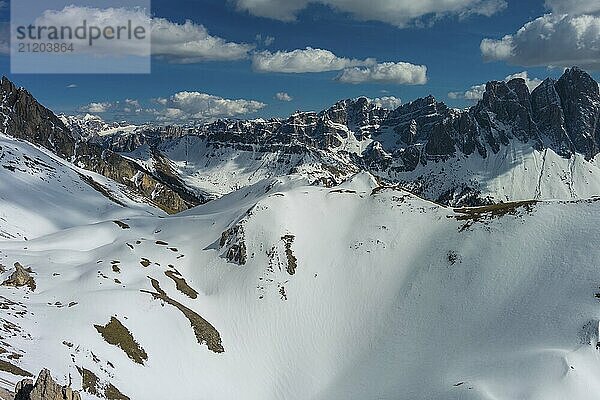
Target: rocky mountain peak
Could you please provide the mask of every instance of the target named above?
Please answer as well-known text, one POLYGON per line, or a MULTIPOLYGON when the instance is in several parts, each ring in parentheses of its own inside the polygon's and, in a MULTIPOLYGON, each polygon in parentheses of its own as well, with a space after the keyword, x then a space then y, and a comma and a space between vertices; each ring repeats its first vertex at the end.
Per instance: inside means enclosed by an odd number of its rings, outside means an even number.
POLYGON ((69 159, 73 156, 75 149, 75 142, 69 130, 55 114, 43 106, 25 89, 16 87, 8 78, 4 77, 0 80, 0 122, 5 128, 5 132, 21 139, 28 140, 47 148, 63 158, 69 159))
POLYGON ((585 71, 575 66, 574 67, 566 69, 561 77, 558 82, 558 84, 570 87, 574 90, 578 92, 585 93, 592 95, 599 96, 599 90, 597 82, 585 71))
POLYGON ((556 90, 561 100, 561 105, 564 116, 564 122, 566 131, 569 136, 575 151, 583 154, 590 158, 598 154, 600 141, 600 124, 598 123, 600 118, 600 94, 598 83, 588 74, 584 71, 574 66, 573 68, 567 69, 555 85, 556 90))

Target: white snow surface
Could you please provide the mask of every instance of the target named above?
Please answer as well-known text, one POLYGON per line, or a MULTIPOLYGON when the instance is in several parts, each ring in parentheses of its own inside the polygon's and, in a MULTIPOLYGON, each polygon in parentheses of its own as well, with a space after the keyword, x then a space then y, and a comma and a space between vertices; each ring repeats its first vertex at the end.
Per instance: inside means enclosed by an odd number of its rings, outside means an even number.
POLYGON ((162 211, 145 204, 125 187, 100 175, 78 168, 56 156, 47 150, 5 135, 0 135, 0 238, 9 239, 26 239, 52 233, 75 226, 141 214, 164 215, 162 211), (81 176, 85 176, 104 187, 121 205, 102 194, 84 181, 81 176))
MULTIPOLYGON (((488 147, 488 156, 484 158, 477 153, 468 156, 460 154, 444 159, 430 160, 424 165, 420 163, 414 171, 403 171, 403 166, 394 164, 388 170, 371 172, 390 182, 399 182, 408 190, 433 201, 438 201, 450 191, 455 193, 449 204, 459 204, 461 190, 467 187, 480 193, 479 197, 494 202, 502 202, 532 199, 543 200, 575 200, 600 195, 600 155, 591 160, 586 160, 582 154, 576 154, 569 158, 562 157, 549 148, 541 151, 534 149, 530 143, 524 143, 514 140, 507 146, 502 146, 496 154, 488 147)), ((164 141, 159 149, 169 162, 174 173, 181 178, 188 188, 204 196, 219 197, 262 180, 284 176, 293 173, 301 173, 311 182, 324 178, 333 178, 338 182, 359 171, 360 167, 352 162, 352 155, 360 154, 372 139, 357 141, 352 133, 342 140, 343 145, 335 151, 326 151, 311 149, 301 154, 290 154, 280 151, 241 150, 225 144, 209 143, 201 136, 189 135, 164 141), (336 168, 329 168, 323 165, 324 160, 336 168)), ((153 172, 155 161, 148 146, 143 145, 131 153, 121 154, 148 170, 153 172)))
MULTIPOLYGON (((27 241, 0 241, 0 262, 8 268, 1 278, 7 278, 15 261, 32 270, 37 289, 0 287, 0 301, 10 305, 0 318, 18 326, 18 331, 1 328, 6 351, 23 355, 12 363, 35 374, 45 366, 64 384, 71 376, 74 388, 82 387, 76 367, 86 367, 133 399, 281 400, 520 399, 600 399, 600 354, 597 348, 600 305, 595 297, 599 286, 600 200, 554 201, 510 207, 504 215, 483 214, 479 220, 464 219, 465 212, 442 207, 395 188, 378 188, 373 176, 363 172, 337 188, 307 186, 305 179, 293 176, 261 181, 176 216, 133 215, 120 220, 130 228, 124 229, 112 221, 88 222, 27 241), (149 278, 155 278, 168 296, 204 317, 220 334, 224 353, 215 353, 197 341, 189 321, 178 309, 140 290, 153 291, 149 278), (104 341, 93 325, 105 325, 113 316, 119 319, 149 356, 144 365, 134 363, 121 349, 104 341), (237 225, 236 245, 245 245, 247 260, 242 266, 228 261, 221 234, 237 225), (165 272, 176 270, 198 294, 195 300, 180 292, 165 272), (294 274, 290 273, 289 253, 297 260, 294 274), (151 262, 146 268, 139 264, 143 257, 151 262), (118 261, 120 272, 112 270, 112 261, 118 261)), ((0 385, 17 382, 20 378, 0 371, 0 385)), ((39 209, 40 216, 54 210, 39 209)), ((83 399, 96 399, 85 392, 83 399)))
POLYGON ((502 146, 498 153, 489 152, 488 157, 484 158, 477 154, 468 156, 462 155, 442 161, 430 161, 425 165, 420 164, 414 171, 381 174, 386 178, 398 181, 408 188, 417 188, 421 196, 436 200, 448 190, 466 186, 480 191, 483 198, 488 197, 495 202, 515 201, 532 199, 543 200, 565 200, 584 199, 600 195, 600 156, 587 161, 582 154, 575 154, 569 159, 560 156, 551 149, 539 151, 534 149, 529 145, 515 141, 507 146, 502 146))
MULTIPOLYGON (((192 135, 165 141, 160 148, 161 153, 168 159, 173 170, 189 188, 204 195, 208 194, 213 197, 220 197, 264 180, 284 177, 290 174, 301 174, 312 183, 320 178, 334 176, 338 171, 332 172, 323 167, 323 161, 329 161, 333 165, 339 166, 339 174, 336 178, 349 176, 359 169, 349 164, 347 159, 334 153, 313 149, 301 154, 290 154, 280 150, 271 152, 234 149, 229 145, 214 143, 207 143, 203 137, 192 135)), ((122 154, 150 171, 154 171, 154 161, 148 145, 138 147, 135 152, 122 154)))

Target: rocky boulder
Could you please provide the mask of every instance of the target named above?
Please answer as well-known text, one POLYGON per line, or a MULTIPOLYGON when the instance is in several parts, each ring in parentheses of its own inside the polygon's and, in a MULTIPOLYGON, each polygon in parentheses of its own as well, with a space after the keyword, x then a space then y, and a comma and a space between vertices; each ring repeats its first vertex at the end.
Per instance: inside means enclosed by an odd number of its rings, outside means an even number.
POLYGON ((24 286, 28 286, 32 291, 35 290, 36 285, 34 279, 30 274, 30 271, 24 268, 19 262, 14 264, 15 270, 2 284, 2 286, 20 287, 24 286))
POLYGON ((14 398, 14 393, 11 392, 5 389, 0 387, 0 400, 13 400, 14 398))
POLYGON ((15 391, 15 395, 14 400, 81 400, 79 392, 73 390, 69 387, 59 385, 52 377, 49 370, 43 369, 40 373, 35 383, 35 385, 31 379, 25 379, 16 384, 15 391))

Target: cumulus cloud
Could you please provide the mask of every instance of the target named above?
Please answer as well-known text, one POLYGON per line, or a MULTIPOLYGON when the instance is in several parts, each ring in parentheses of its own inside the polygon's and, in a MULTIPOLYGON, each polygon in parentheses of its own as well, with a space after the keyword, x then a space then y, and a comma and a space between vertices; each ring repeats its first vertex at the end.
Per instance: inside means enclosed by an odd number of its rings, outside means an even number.
POLYGON ((182 24, 175 23, 162 18, 153 18, 152 23, 152 54, 164 57, 175 63, 193 63, 205 61, 227 61, 245 59, 254 46, 247 44, 230 42, 222 38, 210 35, 205 27, 188 20, 182 24))
POLYGON ((275 98, 280 101, 285 102, 289 102, 293 100, 293 97, 288 94, 289 93, 283 92, 278 92, 280 93, 276 93, 275 98))
POLYGON ((344 13, 348 13, 358 20, 369 20, 385 22, 400 27, 428 23, 447 16, 455 16, 461 18, 475 14, 479 15, 490 16, 506 8, 507 4, 505 0, 447 0, 443 1, 425 0, 373 0, 369 1, 359 0, 234 0, 239 10, 246 11, 254 15, 284 21, 294 21, 300 11, 304 9, 311 3, 316 3, 328 6, 334 10, 344 13))
MULTIPOLYGON (((121 55, 146 56, 150 55, 150 42, 148 34, 150 25, 150 18, 144 9, 115 8, 111 7, 102 9, 100 8, 69 5, 60 10, 45 10, 35 21, 34 25, 40 26, 69 27, 74 31, 86 21, 87 26, 105 27, 126 26, 130 20, 133 27, 143 27, 146 40, 129 39, 125 34, 119 39, 108 39, 101 37, 93 41, 93 46, 89 45, 89 34, 85 39, 80 39, 75 36, 67 37, 65 41, 69 43, 73 43, 78 52, 85 52, 100 55, 106 54, 121 55)), ((116 30, 113 30, 113 36, 116 36, 116 30)))
POLYGON ((348 67, 357 66, 372 65, 377 62, 373 59, 359 60, 339 57, 327 50, 308 47, 304 49, 298 49, 291 51, 279 51, 275 52, 265 51, 255 53, 252 57, 252 66, 255 71, 260 72, 299 73, 311 73, 331 71, 338 71, 348 67))
POLYGON ((80 110, 81 111, 92 113, 105 113, 114 108, 114 104, 110 102, 93 102, 81 107, 80 110))
POLYGON ((482 99, 484 94, 486 85, 484 83, 479 85, 474 85, 469 89, 463 92, 449 92, 447 96, 451 99, 464 99, 472 101, 477 101, 482 99))
POLYGON ((562 14, 592 14, 600 12, 600 2, 596 0, 546 0, 545 4, 548 9, 555 13, 562 14))
POLYGON ((258 45, 268 47, 272 45, 275 41, 275 37, 267 35, 257 34, 255 37, 255 41, 256 41, 258 45))
POLYGON ((94 46, 88 46, 87 40, 81 40, 73 39, 78 51, 86 51, 98 54, 112 54, 142 56, 155 55, 176 63, 192 63, 208 61, 225 61, 245 59, 254 46, 249 44, 231 42, 217 36, 210 35, 205 27, 188 20, 183 23, 175 23, 163 18, 150 18, 143 9, 111 8, 104 8, 84 7, 71 5, 59 10, 47 10, 35 21, 38 26, 69 26, 74 28, 81 25, 82 21, 86 21, 88 26, 95 25, 99 27, 125 25, 131 20, 133 26, 143 26, 146 30, 146 34, 152 41, 118 40, 101 38, 94 42, 94 46))
POLYGON ((399 107, 402 103, 401 99, 393 96, 383 96, 385 97, 375 98, 370 100, 377 106, 386 109, 393 110, 399 107))
MULTIPOLYGON (((498 40, 492 39, 484 39, 480 46, 483 57, 488 61, 505 61, 513 65, 528 66, 566 67, 574 65, 595 70, 600 70, 600 16, 556 14, 552 13, 540 17, 526 24, 515 33, 498 40)), ((556 7, 568 3, 556 1, 556 7)), ((579 4, 586 5, 586 1, 579 4)))
POLYGON ((144 111, 139 101, 134 99, 124 99, 122 109, 124 113, 141 113, 144 111))
POLYGON ((155 115, 160 119, 165 120, 207 120, 224 117, 233 117, 255 113, 263 108, 267 105, 259 101, 239 99, 233 100, 204 93, 183 91, 175 94, 167 98, 157 98, 157 102, 162 108, 154 111, 155 115))
POLYGON ((104 113, 126 119, 133 117, 142 120, 154 120, 178 122, 195 121, 206 121, 228 117, 236 117, 257 112, 267 105, 254 100, 234 99, 228 99, 204 93, 192 91, 182 91, 167 97, 156 98, 151 100, 152 106, 144 107, 141 101, 134 99, 128 99, 111 102, 93 102, 79 108, 81 112, 100 114, 104 113))
POLYGON ((395 63, 391 62, 388 62, 364 67, 358 67, 346 68, 336 79, 341 82, 354 84, 367 83, 377 83, 418 85, 427 84, 427 67, 423 65, 418 65, 402 62, 395 63))
MULTIPOLYGON (((486 84, 478 84, 480 85, 475 85, 463 92, 451 92, 447 94, 450 99, 463 99, 473 101, 477 101, 482 99, 486 88, 486 84)), ((523 72, 512 74, 507 77, 503 80, 507 82, 516 78, 520 78, 524 79, 526 84, 531 92, 541 84, 542 80, 535 78, 529 78, 527 70, 523 72)))

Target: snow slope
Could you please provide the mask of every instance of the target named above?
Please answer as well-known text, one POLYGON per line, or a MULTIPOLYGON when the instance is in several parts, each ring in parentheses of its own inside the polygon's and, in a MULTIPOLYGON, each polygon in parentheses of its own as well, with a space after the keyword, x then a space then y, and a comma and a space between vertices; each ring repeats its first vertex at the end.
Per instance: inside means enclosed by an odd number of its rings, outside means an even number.
POLYGON ((476 154, 468 156, 463 155, 444 160, 430 161, 425 165, 420 165, 412 172, 397 172, 391 171, 380 174, 383 178, 402 183, 404 187, 421 196, 437 201, 449 192, 454 192, 449 204, 456 204, 460 199, 461 189, 468 188, 480 192, 480 197, 489 199, 494 202, 518 201, 530 199, 545 200, 564 200, 585 199, 600 195, 600 156, 588 161, 581 154, 575 154, 569 158, 561 157, 551 149, 537 150, 526 144, 514 142, 494 154, 491 150, 487 158, 483 158, 476 154))
MULTIPOLYGON (((8 267, 17 262, 32 269, 37 289, 0 287, 0 297, 7 311, 2 316, 2 345, 6 351, 0 358, 33 373, 46 366, 65 384, 70 378, 77 389, 83 382, 77 366, 97 374, 101 394, 111 399, 108 381, 131 399, 355 400, 442 399, 600 399, 600 355, 596 349, 600 305, 595 297, 600 281, 598 270, 600 201, 521 203, 474 210, 444 208, 393 187, 378 187, 371 175, 364 173, 333 189, 306 185, 307 180, 292 176, 259 182, 184 213, 163 218, 143 215, 71 228, 32 240, 0 242, 0 262, 8 267), (138 364, 122 349, 105 341, 94 325, 103 326, 113 317, 118 319, 148 356, 138 364)), ((0 386, 21 378, 0 371, 0 386)), ((84 399, 97 398, 86 392, 84 399)))
MULTIPOLYGON (((258 146, 246 146, 241 148, 227 144, 207 141, 203 136, 187 135, 183 137, 164 141, 159 148, 160 153, 169 162, 171 170, 190 188, 200 195, 218 197, 231 193, 240 188, 252 185, 264 180, 299 173, 312 182, 322 179, 335 179, 339 181, 360 170, 344 156, 312 148, 297 153, 281 148, 271 151, 260 150, 258 146)), ((148 145, 143 145, 131 153, 120 153, 126 157, 134 161, 149 171, 154 171, 156 162, 148 145)))
POLYGON ((0 135, 0 238, 17 239, 31 238, 51 233, 67 228, 111 219, 143 214, 163 215, 161 211, 144 203, 124 187, 102 176, 76 167, 44 149, 8 136, 0 135), (106 191, 111 198, 102 193, 98 189, 106 191))

